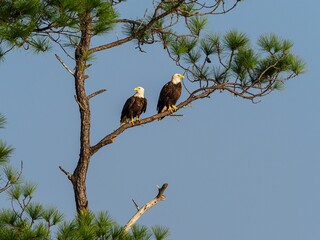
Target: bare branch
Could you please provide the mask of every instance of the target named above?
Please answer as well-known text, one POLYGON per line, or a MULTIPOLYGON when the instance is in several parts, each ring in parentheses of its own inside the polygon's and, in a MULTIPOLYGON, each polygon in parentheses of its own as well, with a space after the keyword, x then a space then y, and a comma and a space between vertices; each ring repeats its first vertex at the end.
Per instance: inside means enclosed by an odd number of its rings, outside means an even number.
POLYGON ((73 175, 65 170, 60 166, 59 165, 59 169, 67 176, 70 181, 72 180, 73 175))
POLYGON ((133 198, 132 200, 138 212, 140 210, 137 204, 133 198))
POLYGON ((160 202, 166 199, 164 195, 163 194, 166 189, 168 186, 167 182, 166 184, 165 182, 162 187, 157 190, 159 191, 156 197, 147 203, 139 209, 140 208, 137 208, 138 210, 134 215, 123 228, 123 232, 126 233, 131 229, 132 225, 136 223, 141 216, 147 211, 160 202))
POLYGON ((95 96, 104 92, 108 90, 105 89, 102 89, 97 91, 93 93, 91 93, 88 97, 88 99, 90 99, 95 96))
POLYGON ((74 73, 63 61, 56 53, 55 55, 56 57, 65 68, 71 75, 74 75, 74 73))
POLYGON ((167 187, 168 187, 168 183, 164 183, 162 187, 157 189, 159 190, 157 191, 159 191, 157 196, 155 197, 158 198, 162 198, 162 200, 165 200, 165 196, 163 194, 167 187))
MULTIPOLYGON (((109 144, 113 143, 115 138, 127 129, 134 127, 135 127, 149 123, 162 118, 166 116, 172 115, 172 113, 168 111, 164 111, 166 112, 159 113, 138 121, 133 125, 130 123, 125 124, 121 126, 117 129, 111 133, 107 135, 102 139, 95 145, 91 147, 91 153, 92 155, 98 151, 101 148, 109 144)), ((209 95, 213 92, 218 89, 224 89, 224 85, 220 85, 208 87, 200 88, 191 93, 189 97, 184 101, 180 103, 177 107, 177 110, 186 106, 192 102, 198 99, 207 97, 209 95)))

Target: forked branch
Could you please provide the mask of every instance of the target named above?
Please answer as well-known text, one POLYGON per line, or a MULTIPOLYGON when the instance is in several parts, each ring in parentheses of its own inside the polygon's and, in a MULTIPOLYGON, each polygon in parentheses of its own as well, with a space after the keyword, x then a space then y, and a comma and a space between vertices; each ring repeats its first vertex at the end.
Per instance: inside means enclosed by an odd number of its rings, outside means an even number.
POLYGON ((166 183, 164 183, 161 188, 158 189, 158 193, 156 197, 144 205, 143 205, 140 209, 134 201, 134 203, 137 210, 137 211, 134 215, 128 222, 124 227, 123 230, 124 233, 127 233, 131 228, 143 214, 161 201, 165 200, 164 192, 168 186, 168 184, 166 183))

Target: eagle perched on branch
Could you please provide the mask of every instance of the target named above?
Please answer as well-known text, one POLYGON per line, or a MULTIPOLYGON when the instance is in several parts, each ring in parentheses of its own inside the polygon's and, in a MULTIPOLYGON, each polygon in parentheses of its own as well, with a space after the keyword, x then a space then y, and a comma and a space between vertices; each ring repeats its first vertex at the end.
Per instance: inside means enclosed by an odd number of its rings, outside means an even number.
POLYGON ((123 107, 121 114, 120 122, 121 126, 129 122, 133 125, 134 125, 134 118, 136 118, 136 121, 139 121, 139 118, 142 113, 146 112, 147 104, 147 100, 144 96, 144 88, 140 87, 136 87, 135 89, 134 87, 135 94, 129 98, 128 98, 123 107))
POLYGON ((170 81, 164 85, 160 93, 158 101, 157 108, 158 113, 161 113, 168 110, 172 113, 173 112, 177 110, 177 108, 175 105, 178 99, 180 98, 182 90, 182 87, 181 80, 185 77, 181 74, 175 73, 172 77, 171 81, 170 81))

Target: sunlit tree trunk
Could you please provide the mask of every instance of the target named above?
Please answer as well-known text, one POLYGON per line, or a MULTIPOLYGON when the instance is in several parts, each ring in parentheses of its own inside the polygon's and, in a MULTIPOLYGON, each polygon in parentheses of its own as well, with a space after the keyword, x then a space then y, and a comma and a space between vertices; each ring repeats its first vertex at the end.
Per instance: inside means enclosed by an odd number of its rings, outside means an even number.
POLYGON ((87 15, 82 16, 81 25, 81 39, 76 49, 75 54, 76 66, 74 75, 75 81, 76 99, 78 103, 80 114, 81 121, 80 138, 80 149, 79 160, 77 166, 74 171, 71 181, 73 185, 74 192, 77 211, 80 212, 88 210, 88 202, 86 194, 86 177, 91 156, 90 147, 90 110, 89 99, 86 94, 85 87, 85 79, 87 78, 85 74, 86 64, 86 60, 88 56, 88 51, 90 46, 91 34, 91 18, 90 14, 85 14, 87 15))

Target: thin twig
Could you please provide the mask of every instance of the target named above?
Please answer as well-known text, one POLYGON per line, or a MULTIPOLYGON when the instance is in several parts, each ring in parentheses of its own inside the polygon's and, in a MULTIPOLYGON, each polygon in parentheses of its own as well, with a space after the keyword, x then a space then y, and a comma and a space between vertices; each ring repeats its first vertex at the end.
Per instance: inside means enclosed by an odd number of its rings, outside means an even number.
POLYGON ((59 165, 59 169, 67 176, 69 180, 72 180, 72 177, 73 175, 65 170, 60 166, 59 165))
POLYGON ((72 75, 74 75, 74 73, 63 61, 56 53, 55 55, 56 57, 68 72, 72 75))
POLYGON ((140 210, 137 204, 133 198, 132 200, 138 212, 140 210))

